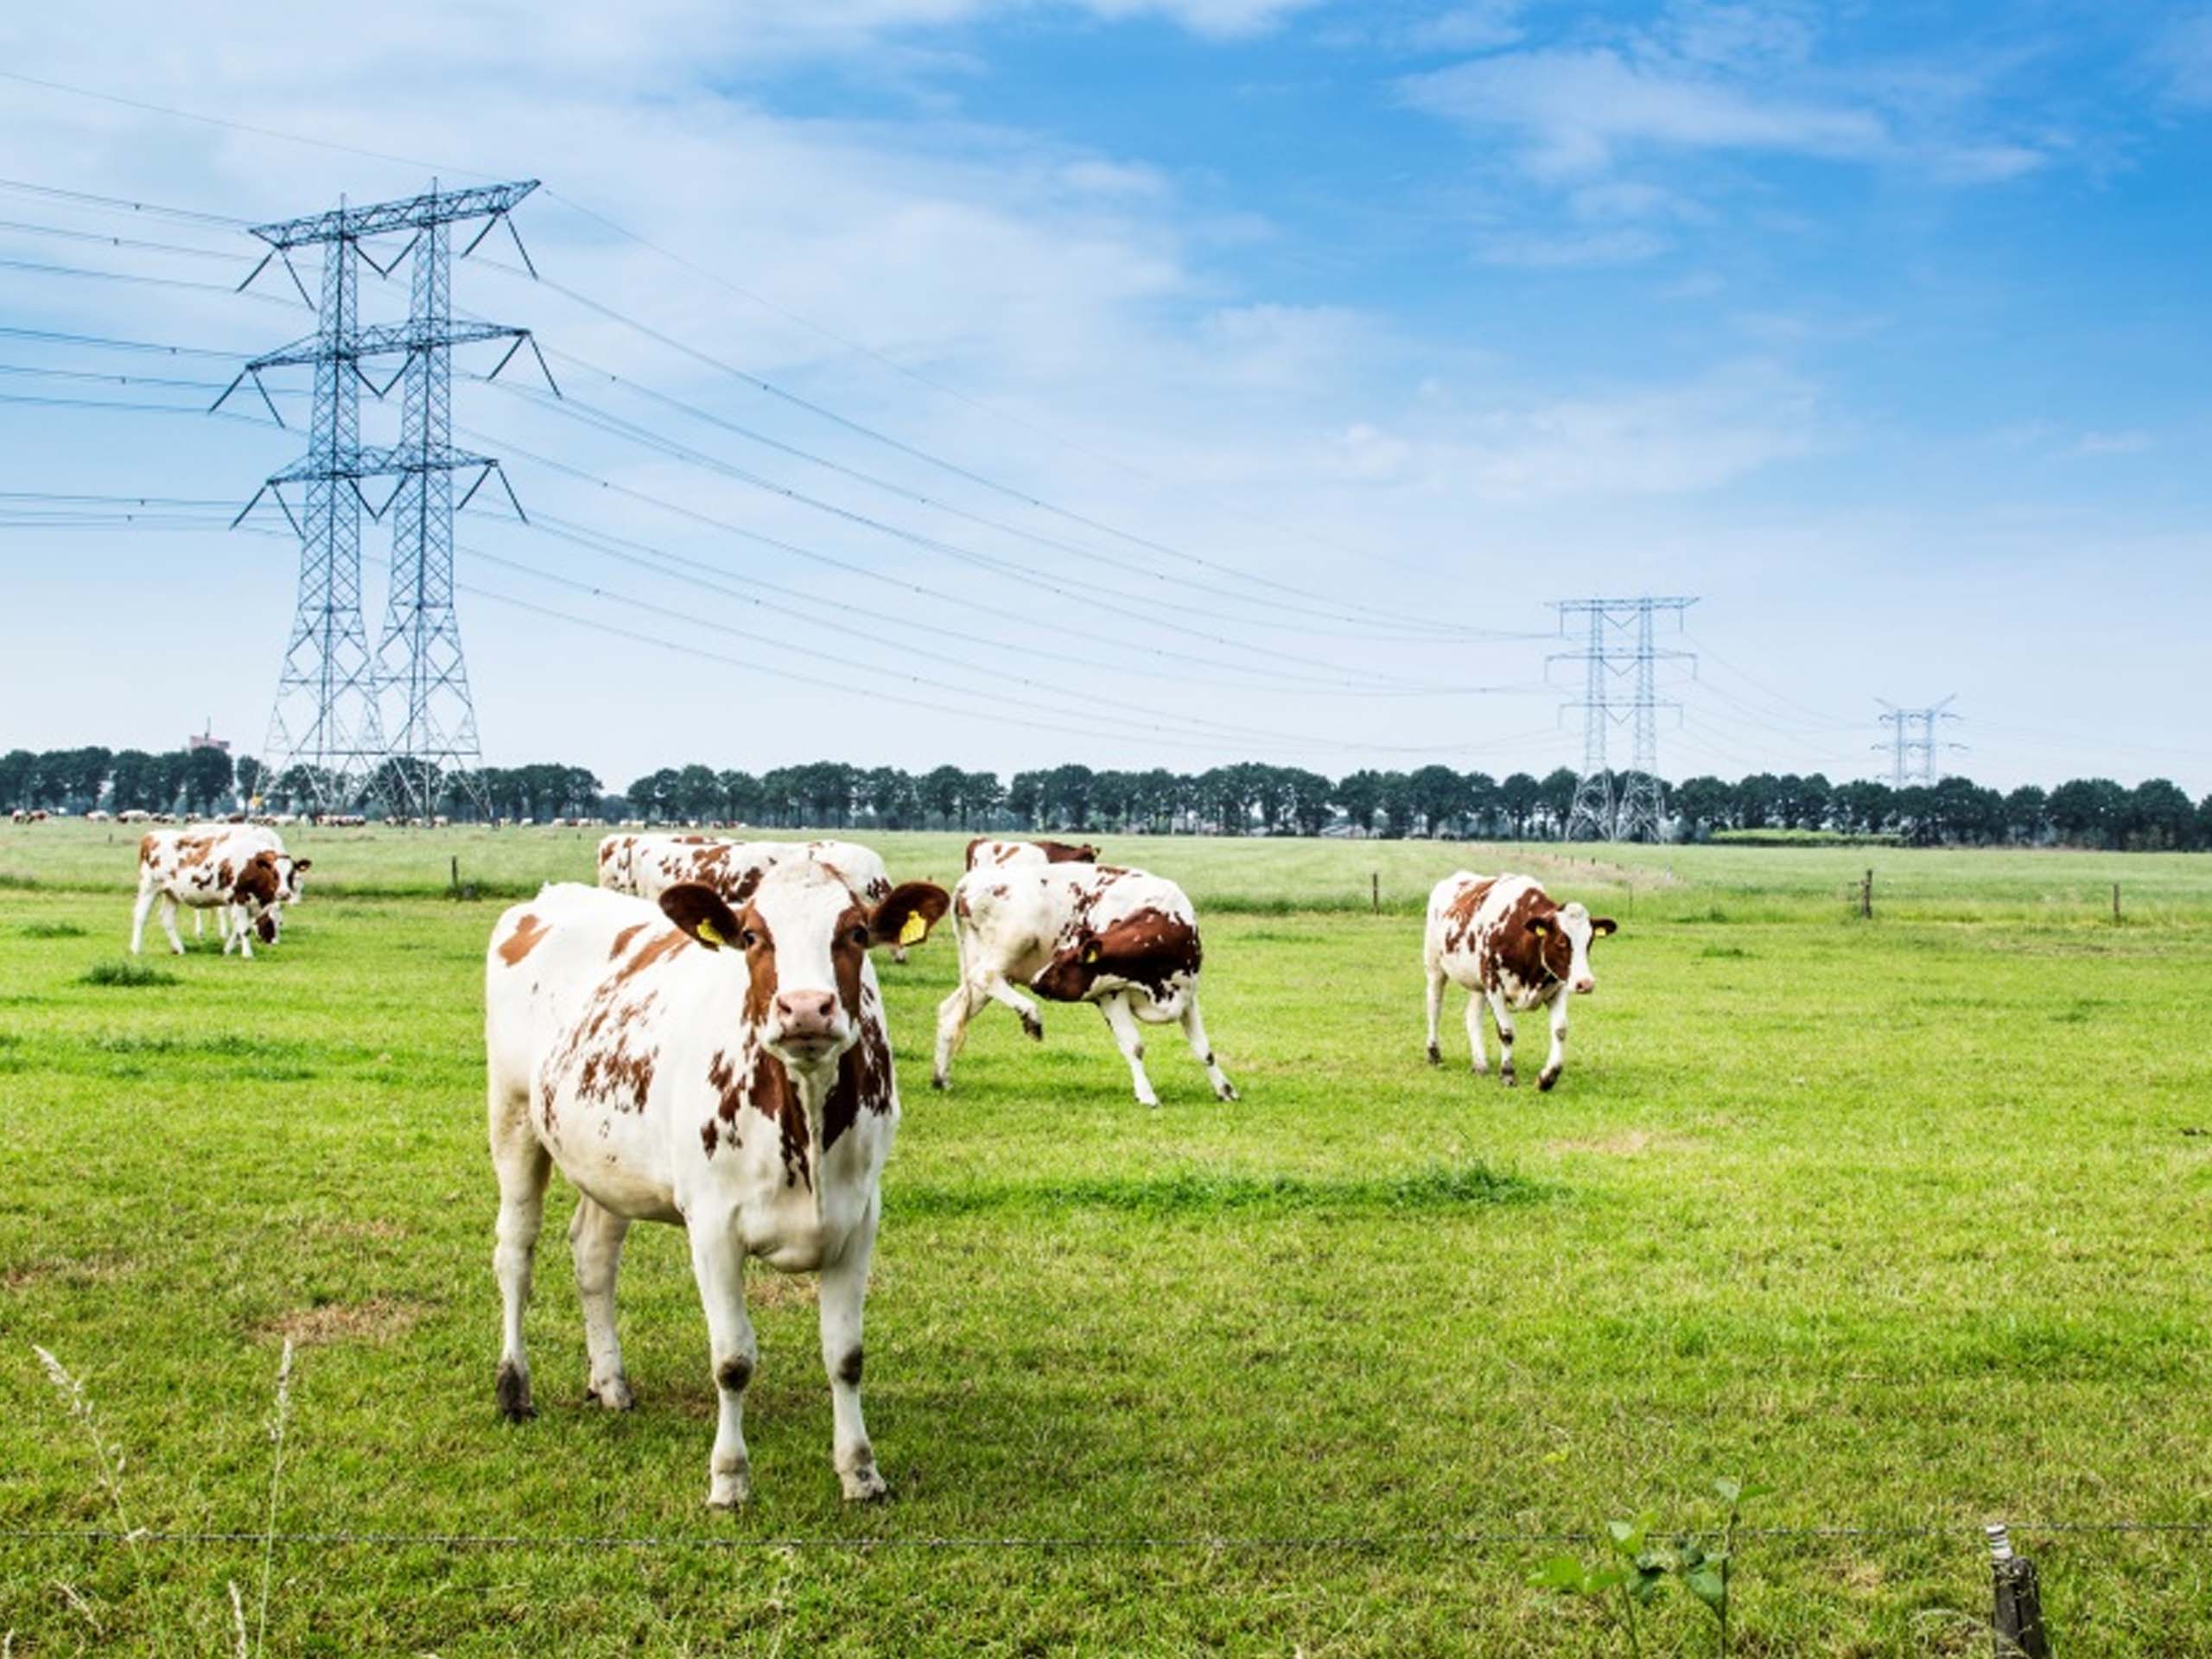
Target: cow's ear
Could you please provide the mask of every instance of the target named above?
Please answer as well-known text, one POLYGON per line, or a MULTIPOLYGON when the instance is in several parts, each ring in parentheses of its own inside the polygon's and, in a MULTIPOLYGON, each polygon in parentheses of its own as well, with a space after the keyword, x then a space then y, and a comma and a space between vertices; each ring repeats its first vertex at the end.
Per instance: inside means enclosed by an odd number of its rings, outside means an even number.
POLYGON ((1551 930, 1549 923, 1542 919, 1535 919, 1529 923, 1529 931, 1532 937, 1541 938, 1548 937, 1551 930))
POLYGON ((934 925, 944 916, 950 906, 950 898, 943 887, 926 882, 912 882, 898 885, 875 908, 869 918, 870 932, 876 944, 911 945, 925 940, 934 925))
POLYGON ((312 867, 313 860, 306 858, 301 858, 294 860, 294 867, 296 871, 305 871, 312 867))
POLYGON ((1618 925, 1614 918, 1607 917, 1593 918, 1591 924, 1593 936, 1605 936, 1614 934, 1618 930, 1618 925))
POLYGON ((685 882, 671 887, 660 895, 659 904, 665 915, 686 934, 713 950, 738 944, 743 930, 728 906, 711 887, 698 882, 685 882))

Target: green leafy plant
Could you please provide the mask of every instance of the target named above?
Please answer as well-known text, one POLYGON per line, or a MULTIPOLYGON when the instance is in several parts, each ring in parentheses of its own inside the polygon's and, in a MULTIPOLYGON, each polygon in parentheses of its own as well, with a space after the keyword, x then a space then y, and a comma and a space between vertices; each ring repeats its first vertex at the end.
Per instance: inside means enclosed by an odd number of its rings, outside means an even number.
POLYGON ((1713 1535, 1679 1535, 1667 1541, 1655 1541, 1652 1535, 1656 1517, 1649 1512, 1631 1521, 1611 1520, 1604 1531, 1612 1555, 1593 1567, 1571 1554, 1554 1555, 1532 1575, 1531 1582, 1554 1592, 1592 1599, 1604 1607, 1621 1629, 1630 1654, 1640 1659, 1644 1649, 1638 1612, 1656 1602, 1670 1580, 1677 1580, 1715 1619, 1717 1653, 1725 1658, 1730 1649, 1734 1559, 1743 1505, 1771 1489, 1723 1477, 1713 1481, 1713 1491, 1726 1508, 1716 1547, 1708 1548, 1702 1541, 1713 1535))

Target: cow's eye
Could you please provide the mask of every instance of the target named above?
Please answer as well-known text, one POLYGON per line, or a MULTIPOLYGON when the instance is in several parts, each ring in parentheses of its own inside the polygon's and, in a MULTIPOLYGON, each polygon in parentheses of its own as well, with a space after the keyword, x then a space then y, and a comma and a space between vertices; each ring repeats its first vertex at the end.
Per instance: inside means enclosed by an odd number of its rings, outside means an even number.
POLYGON ((849 942, 857 946, 864 948, 870 943, 870 931, 867 926, 856 925, 849 931, 848 936, 849 942))
POLYGON ((740 940, 742 946, 748 950, 756 947, 760 942, 760 938, 757 931, 749 928, 741 929, 740 940))

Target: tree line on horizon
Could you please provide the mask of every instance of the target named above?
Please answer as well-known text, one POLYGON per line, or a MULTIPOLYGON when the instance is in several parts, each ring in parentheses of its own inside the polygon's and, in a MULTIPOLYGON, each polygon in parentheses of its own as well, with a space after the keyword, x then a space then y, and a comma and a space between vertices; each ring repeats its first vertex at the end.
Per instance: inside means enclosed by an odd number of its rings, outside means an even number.
MULTIPOLYGON (((1245 835, 1366 834, 1389 838, 1555 839, 1565 836, 1579 779, 1571 768, 1495 776, 1435 765, 1404 772, 1362 769, 1336 779, 1301 768, 1247 762, 1198 772, 1096 770, 1076 763, 1011 775, 943 766, 925 772, 821 761, 753 773, 698 764, 654 770, 611 794, 589 768, 547 762, 441 778, 437 811, 459 821, 477 817, 476 794, 504 821, 541 821, 558 817, 811 828, 1245 835)), ((1923 845, 2066 845, 2127 850, 2212 849, 2212 795, 2195 803, 2172 781, 2157 778, 2133 786, 2094 777, 2000 792, 1958 776, 1899 790, 1880 781, 1832 782, 1822 774, 1755 772, 1732 781, 1700 774, 1666 788, 1674 839, 1694 842, 1731 832, 1777 831, 1888 837, 1923 845)), ((257 798, 266 811, 307 811, 323 796, 303 768, 271 778, 256 760, 208 748, 156 753, 97 747, 0 753, 0 809, 224 813, 257 798)))

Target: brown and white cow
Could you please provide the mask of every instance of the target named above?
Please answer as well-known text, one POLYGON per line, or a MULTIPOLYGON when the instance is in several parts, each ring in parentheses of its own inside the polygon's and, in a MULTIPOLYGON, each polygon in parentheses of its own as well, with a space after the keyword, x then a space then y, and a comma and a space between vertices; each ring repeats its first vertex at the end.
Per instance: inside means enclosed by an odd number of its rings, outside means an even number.
POLYGON ((988 1000, 1013 1008, 1030 1038, 1042 1040, 1042 1024, 1036 1006, 1013 987, 1017 980, 1049 1000, 1096 1005, 1130 1067, 1136 1098, 1146 1106, 1160 1103, 1144 1067, 1141 1023, 1179 1022, 1219 1098, 1233 1101, 1237 1092, 1217 1062, 1200 1016, 1197 990, 1203 953, 1193 907, 1175 883, 1145 872, 1083 862, 1026 859, 973 868, 958 882, 952 897, 961 982, 940 1006, 932 1082, 939 1089, 949 1088, 951 1062, 964 1040, 968 1023, 988 1000))
MULTIPOLYGON (((286 913, 304 900, 304 873, 313 866, 313 860, 295 860, 289 855, 281 837, 270 825, 240 823, 231 832, 237 847, 258 848, 276 854, 285 875, 281 905, 272 914, 273 931, 264 936, 266 943, 281 943, 286 913)), ((230 933, 231 912, 226 907, 216 910, 219 936, 227 940, 230 933)), ((193 911, 194 939, 204 937, 207 911, 203 908, 193 911)))
POLYGON ((267 944, 276 940, 282 906, 299 892, 300 875, 313 861, 291 859, 265 830, 224 826, 198 829, 153 830, 142 836, 139 848, 139 885, 129 948, 133 956, 141 954, 145 922, 157 899, 161 905, 161 923, 175 954, 185 950, 175 922, 178 906, 220 910, 225 955, 235 948, 248 958, 253 954, 250 930, 267 944))
POLYGON ((550 1171, 556 1164, 581 1193, 569 1233, 584 1315, 592 1398, 611 1410, 632 1404, 614 1324, 615 1282, 626 1230, 641 1218, 683 1226, 706 1317, 720 1407, 708 1503, 725 1508, 745 1502, 751 1491, 741 1407, 758 1355, 742 1294, 746 1258, 757 1255, 781 1272, 819 1274, 820 1336, 833 1397, 835 1465, 848 1499, 885 1493, 861 1415, 862 1309, 880 1207, 879 1181, 899 1114, 893 1059, 869 946, 941 918, 950 902, 941 887, 908 883, 871 905, 826 866, 800 859, 772 868, 738 906, 702 883, 677 884, 653 904, 581 885, 552 886, 500 917, 486 957, 490 1148, 501 1192, 494 1260, 505 1317, 495 1396, 510 1419, 532 1414, 522 1324, 550 1171))
MULTIPOLYGON (((599 885, 610 890, 653 900, 674 885, 696 881, 715 887, 728 903, 741 904, 769 868, 792 859, 807 858, 832 868, 868 903, 880 903, 893 887, 886 861, 873 849, 847 841, 821 840, 803 842, 766 841, 735 842, 702 835, 630 834, 602 837, 598 852, 599 885)), ((890 941, 893 960, 904 963, 906 943, 890 941)))
POLYGON ((1537 1082, 1545 1091, 1555 1085, 1563 1067, 1570 996, 1590 994, 1596 988, 1588 955, 1593 938, 1618 931, 1611 918, 1593 918, 1580 901, 1559 906, 1535 879, 1516 874, 1489 877, 1462 871, 1439 881, 1430 895, 1423 955, 1427 977, 1427 1058, 1440 1065, 1439 1020, 1447 978, 1471 993, 1465 1018, 1475 1072, 1486 1072, 1482 1011, 1487 1004, 1498 1028, 1502 1080, 1514 1084, 1514 1014, 1541 1007, 1548 1010, 1552 1046, 1537 1082))
POLYGON ((1021 863, 1046 862, 1096 863, 1098 849, 1088 843, 1079 845, 1051 840, 1014 840, 976 837, 967 845, 964 867, 970 871, 980 867, 1004 867, 1021 863))

